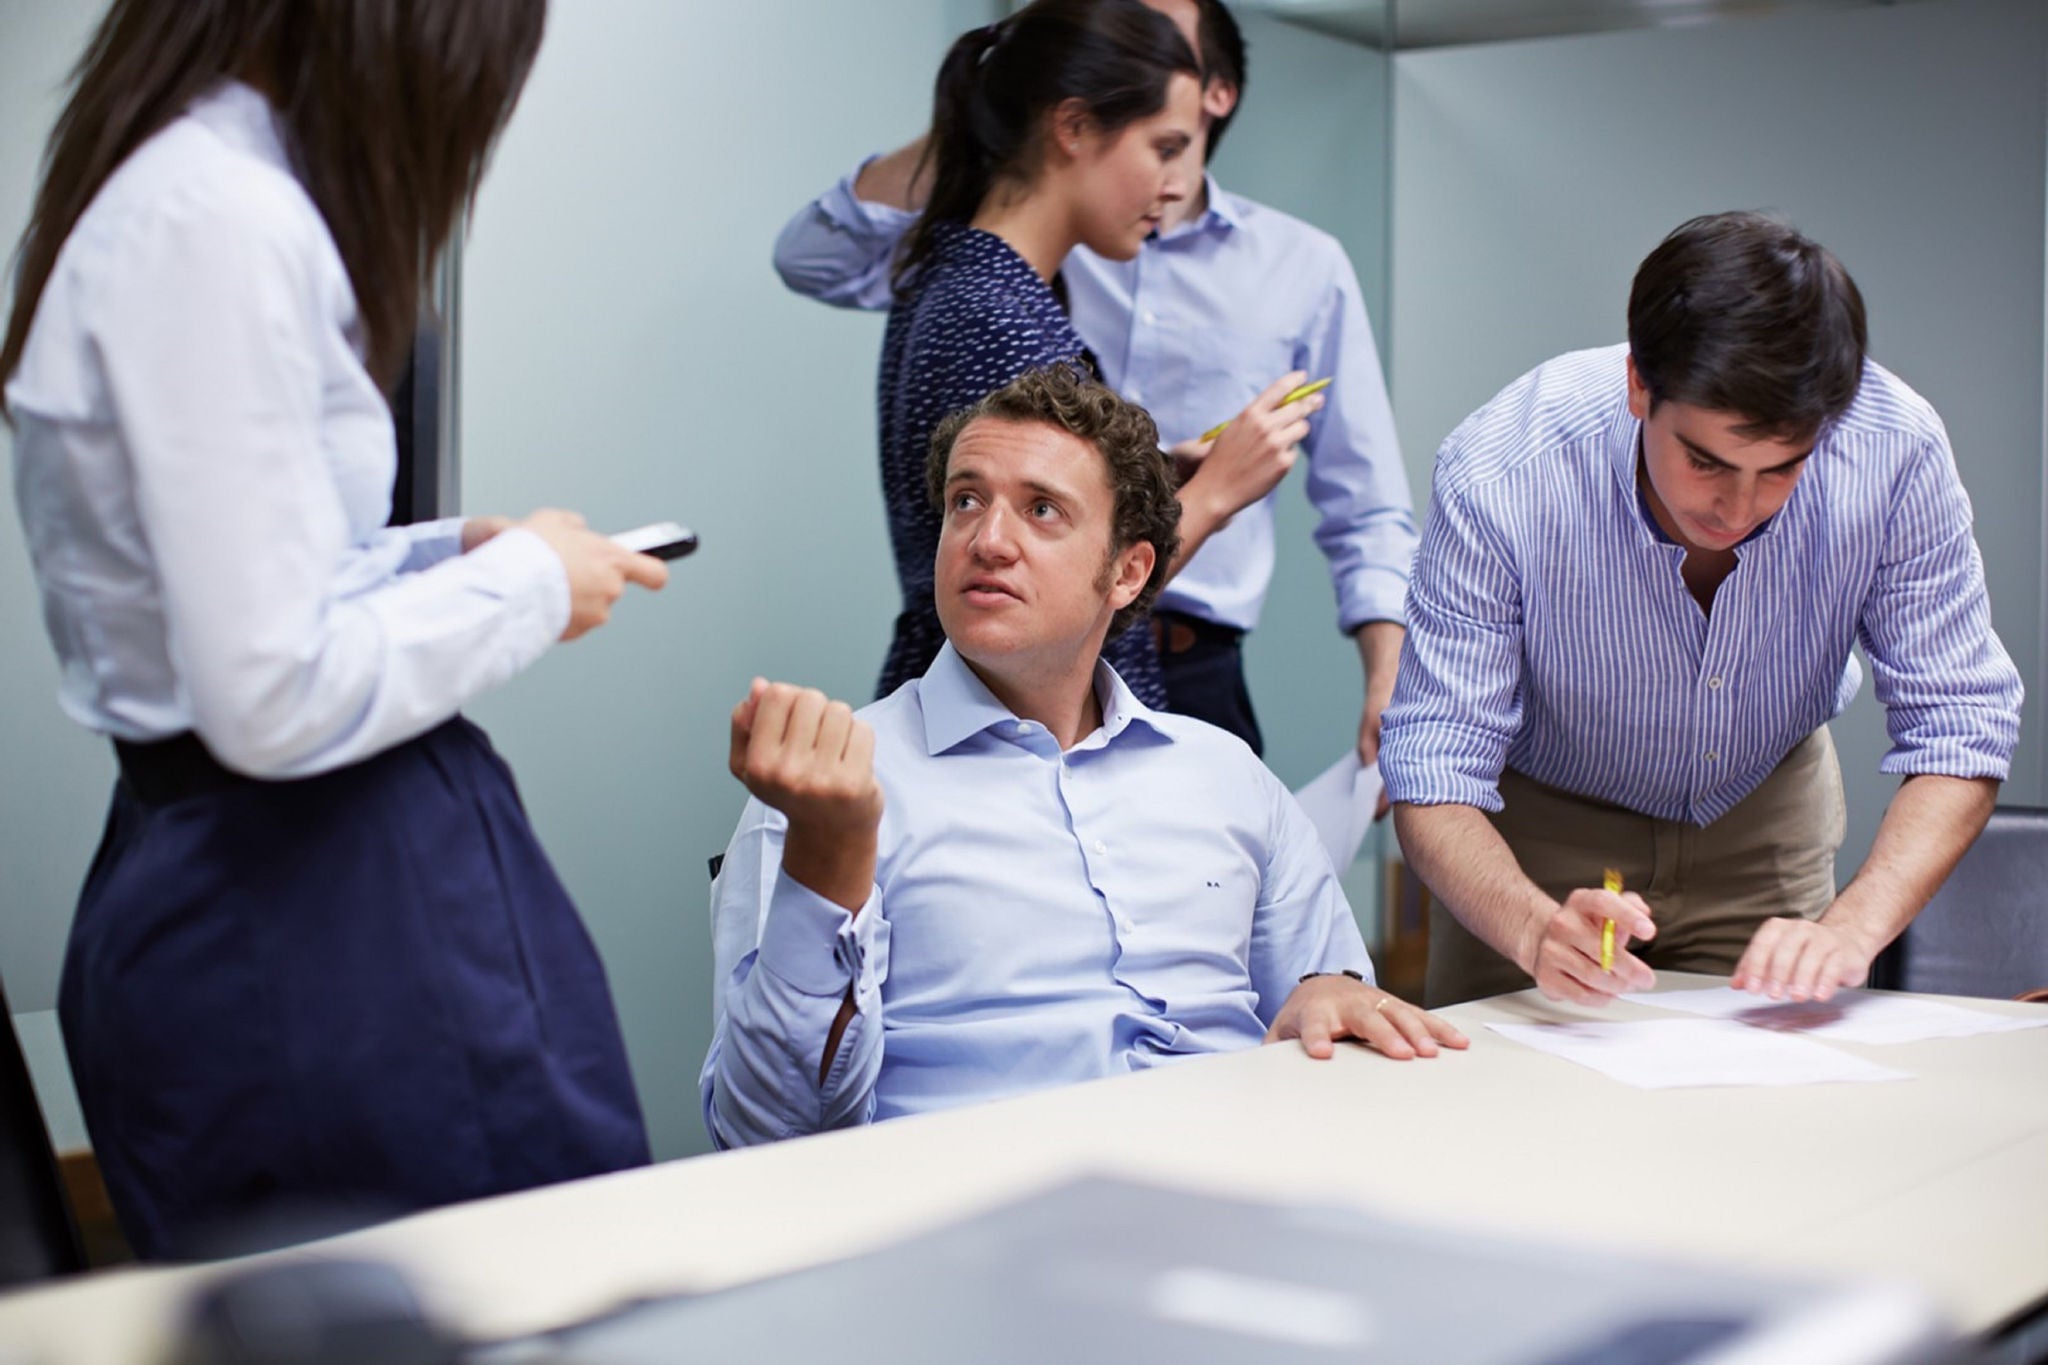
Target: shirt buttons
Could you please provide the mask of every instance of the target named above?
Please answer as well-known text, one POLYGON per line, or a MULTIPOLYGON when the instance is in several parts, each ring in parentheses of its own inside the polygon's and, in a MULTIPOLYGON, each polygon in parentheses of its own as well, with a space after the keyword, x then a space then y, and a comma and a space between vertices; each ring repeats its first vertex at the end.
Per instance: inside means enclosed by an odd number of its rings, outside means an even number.
POLYGON ((1144 400, 1142 391, 1134 386, 1127 391, 1127 396, 1131 402, 1135 403, 1142 404, 1144 400))
POLYGON ((1148 309, 1142 313, 1142 320, 1145 324, 1150 325, 1156 324, 1157 320, 1156 314, 1152 310, 1148 309))
POLYGON ((1710 763, 1718 762, 1720 756, 1717 751, 1709 751, 1704 756, 1706 761, 1710 763))
POLYGON ((1708 687, 1713 690, 1717 690, 1721 688, 1723 680, 1718 676, 1712 676, 1707 681, 1708 687))
POLYGON ((1108 851, 1106 842, 1099 840, 1094 843, 1094 852, 1099 855, 1105 855, 1108 851))

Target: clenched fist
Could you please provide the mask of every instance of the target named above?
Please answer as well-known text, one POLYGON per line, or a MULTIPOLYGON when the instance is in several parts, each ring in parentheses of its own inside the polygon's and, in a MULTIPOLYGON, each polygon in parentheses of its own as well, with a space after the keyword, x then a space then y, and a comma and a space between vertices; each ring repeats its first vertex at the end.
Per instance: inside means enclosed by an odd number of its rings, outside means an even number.
POLYGON ((821 691, 757 679, 731 715, 730 770, 756 798, 785 815, 789 824, 783 852, 783 872, 819 895, 857 912, 872 889, 883 794, 874 770, 874 735, 846 703, 831 700, 821 691))

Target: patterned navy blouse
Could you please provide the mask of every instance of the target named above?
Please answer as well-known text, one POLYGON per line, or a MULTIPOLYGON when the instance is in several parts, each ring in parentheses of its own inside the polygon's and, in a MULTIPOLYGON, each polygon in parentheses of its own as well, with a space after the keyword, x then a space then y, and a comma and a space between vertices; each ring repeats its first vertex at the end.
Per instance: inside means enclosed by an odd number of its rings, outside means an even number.
MULTIPOLYGON (((945 416, 969 406, 1028 371, 1066 360, 1096 368, 1050 286, 999 236, 962 225, 940 226, 933 253, 906 294, 892 309, 884 338, 878 386, 881 474, 892 547, 904 604, 876 694, 883 697, 927 670, 945 640, 934 606, 934 565, 941 519, 928 500, 926 469, 931 434, 945 416)), ((1165 709, 1165 690, 1150 629, 1143 621, 1105 644, 1104 655, 1138 698, 1154 708, 1165 709)))

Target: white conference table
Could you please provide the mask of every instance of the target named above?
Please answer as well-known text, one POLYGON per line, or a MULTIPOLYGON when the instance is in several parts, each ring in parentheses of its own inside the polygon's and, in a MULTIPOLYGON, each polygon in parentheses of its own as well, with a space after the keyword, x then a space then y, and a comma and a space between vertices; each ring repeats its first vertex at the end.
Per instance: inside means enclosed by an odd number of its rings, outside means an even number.
MULTIPOLYGON (((1111 1174, 1226 1194, 1343 1204, 1435 1225, 1661 1254, 1760 1273, 1883 1278, 1919 1286, 1960 1330, 1987 1333, 2048 1301, 2048 1028, 1882 1047, 1835 1045, 1914 1074, 1908 1082, 1640 1091, 1491 1033, 1485 1023, 1596 1017, 1524 992, 1446 1011, 1473 1039, 1469 1052, 1402 1064, 1353 1047, 1320 1064, 1286 1044, 960 1110, 655 1167, 429 1212, 314 1245, 319 1251, 387 1259, 409 1274, 430 1310, 466 1334, 493 1339, 559 1326, 641 1296, 728 1286, 872 1248, 1085 1173, 1111 1174)), ((0 1298, 0 1347, 38 1365, 144 1364, 160 1357, 194 1288, 232 1266, 114 1271, 0 1298)), ((1679 1017, 1621 1001, 1597 1018, 1679 1017)), ((1971 1000, 1970 1008, 2021 1014, 2048 1006, 1971 1000)), ((1660 990, 1712 985, 1716 979, 1664 974, 1660 990)))

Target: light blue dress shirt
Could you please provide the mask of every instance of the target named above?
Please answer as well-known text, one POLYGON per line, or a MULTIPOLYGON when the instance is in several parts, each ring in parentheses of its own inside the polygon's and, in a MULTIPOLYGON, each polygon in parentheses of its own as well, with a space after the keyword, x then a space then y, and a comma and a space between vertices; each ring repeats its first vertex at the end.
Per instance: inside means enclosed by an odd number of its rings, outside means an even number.
POLYGON ((273 111, 258 92, 232 81, 205 95, 121 164, 63 244, 6 395, 15 418, 14 489, 61 674, 60 704, 77 721, 105 735, 141 742, 195 730, 220 762, 255 777, 297 777, 341 767, 426 731, 545 653, 568 623, 570 594, 560 558, 533 532, 513 529, 462 555, 460 519, 386 530, 397 453, 389 407, 363 365, 355 295, 324 219, 294 176, 273 111))
POLYGON ((1005 709, 948 644, 927 674, 859 713, 875 729, 875 767, 886 796, 875 888, 856 916, 782 874, 783 817, 750 800, 726 853, 713 904, 715 1034, 699 1078, 707 1128, 719 1147, 746 1145, 1136 1070, 1166 1059, 1256 1046, 1303 972, 1351 969, 1373 979, 1369 954, 1313 826, 1288 792, 1237 738, 1202 722, 1144 708, 1106 665, 1097 665, 1103 725, 1063 754, 1048 730, 1005 709), (849 988, 858 1009, 821 1083, 823 1044, 849 988))
MULTIPOLYGON (((1380 364, 1355 272, 1336 239, 1286 214, 1221 190, 1211 177, 1204 213, 1147 242, 1132 262, 1113 262, 1077 247, 1063 267, 1073 327, 1098 359, 1104 381, 1151 412, 1168 446, 1192 438, 1236 414, 1272 382, 1292 369, 1335 378, 1302 446, 1308 458, 1306 490, 1319 515, 1315 536, 1330 565, 1342 630, 1373 621, 1398 621, 1417 538, 1410 495, 1380 364)), ((889 275, 895 247, 915 215, 854 195, 855 172, 801 211, 784 228, 775 247, 775 267, 791 290, 838 306, 884 309, 892 302, 889 275)), ((1166 588, 1158 605, 1242 630, 1255 628, 1273 574, 1275 490, 1212 536, 1166 588)))
POLYGON ((1625 346, 1563 355, 1516 381, 1449 436, 1436 461, 1433 505, 1411 588, 1407 644, 1382 734, 1381 769, 1392 801, 1500 809, 1497 783, 1503 764, 1548 785, 1664 819, 1708 825, 1757 787, 1792 747, 1847 706, 1861 680, 1850 651, 1860 641, 1869 657, 1892 741, 1883 772, 2005 778, 2017 738, 2023 684, 1993 628, 1971 512, 1941 420, 1921 397, 1877 364, 1867 362, 1857 399, 1822 434, 1784 507, 1736 548, 1737 565, 1704 612, 1680 575, 1685 551, 1661 532, 1638 490, 1639 425, 1626 408, 1625 346))

